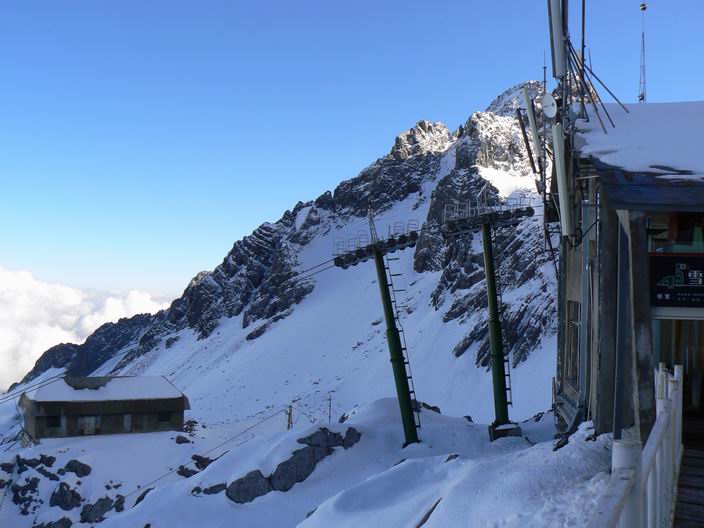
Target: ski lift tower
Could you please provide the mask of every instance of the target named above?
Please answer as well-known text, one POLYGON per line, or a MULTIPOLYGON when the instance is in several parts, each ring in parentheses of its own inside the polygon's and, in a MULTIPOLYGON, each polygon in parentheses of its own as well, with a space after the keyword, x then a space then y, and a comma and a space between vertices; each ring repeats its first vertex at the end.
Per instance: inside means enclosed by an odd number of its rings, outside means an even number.
POLYGON ((491 203, 488 194, 488 183, 478 194, 474 202, 458 204, 448 204, 445 209, 442 228, 442 235, 447 238, 453 238, 470 233, 482 232, 484 259, 489 315, 488 321, 490 349, 490 363, 494 396, 495 420, 489 427, 489 436, 491 441, 507 436, 521 436, 521 431, 518 425, 509 421, 508 406, 512 399, 508 366, 508 357, 504 355, 501 322, 500 305, 501 301, 497 286, 492 230, 518 224, 527 217, 533 216, 534 212, 529 199, 520 198, 510 199, 502 203, 491 203))
POLYGON ((387 340, 405 437, 404 447, 410 444, 419 442, 418 430, 420 426, 420 407, 416 399, 405 340, 399 330, 400 323, 395 301, 395 290, 393 286, 393 275, 388 265, 387 254, 416 245, 419 235, 417 230, 409 230, 391 235, 382 241, 378 237, 371 208, 368 213, 371 242, 358 248, 343 253, 334 258, 334 265, 344 269, 372 259, 375 263, 386 325, 387 340))

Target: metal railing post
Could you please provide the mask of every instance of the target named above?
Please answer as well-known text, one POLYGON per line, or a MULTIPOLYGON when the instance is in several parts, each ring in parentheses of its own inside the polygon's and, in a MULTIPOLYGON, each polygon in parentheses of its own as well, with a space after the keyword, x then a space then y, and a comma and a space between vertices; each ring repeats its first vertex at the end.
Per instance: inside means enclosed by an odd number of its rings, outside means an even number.
POLYGON ((619 523, 619 528, 641 528, 642 497, 641 470, 641 447, 640 442, 628 440, 615 440, 613 443, 612 460, 612 470, 614 473, 620 470, 632 470, 634 473, 634 478, 633 485, 626 499, 619 523))

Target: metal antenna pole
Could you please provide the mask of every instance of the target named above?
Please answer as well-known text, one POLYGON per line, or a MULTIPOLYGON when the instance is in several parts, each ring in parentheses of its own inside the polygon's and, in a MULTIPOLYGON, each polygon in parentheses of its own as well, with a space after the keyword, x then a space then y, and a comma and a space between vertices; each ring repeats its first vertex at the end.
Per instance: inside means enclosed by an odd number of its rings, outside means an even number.
POLYGON ((495 416, 494 427, 500 426, 509 423, 508 408, 507 402, 503 347, 497 295, 495 268, 494 263, 493 246, 491 236, 491 227, 489 223, 482 224, 483 247, 489 314, 490 365, 491 366, 494 396, 495 416))
POLYGON ((645 32, 644 28, 645 20, 645 13, 647 9, 647 3, 640 3, 640 9, 642 13, 642 24, 641 43, 640 66, 640 73, 639 94, 638 98, 639 102, 643 103, 647 102, 646 89, 646 76, 645 53, 645 32))
POLYGON ((414 415, 413 406, 400 337, 396 322, 384 260, 384 253, 378 246, 378 238, 374 222, 371 207, 368 214, 370 229, 371 242, 376 245, 373 253, 377 272, 379 286, 386 324, 386 334, 399 405, 405 437, 405 445, 419 442, 414 415))

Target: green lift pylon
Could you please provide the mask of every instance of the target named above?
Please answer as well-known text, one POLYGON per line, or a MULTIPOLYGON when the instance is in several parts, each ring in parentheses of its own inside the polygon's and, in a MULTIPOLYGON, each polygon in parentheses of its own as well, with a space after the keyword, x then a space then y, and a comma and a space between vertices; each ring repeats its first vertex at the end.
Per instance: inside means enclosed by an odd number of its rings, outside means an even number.
POLYGON ((521 436, 521 429, 509 420, 505 362, 503 347, 492 236, 492 226, 517 225, 523 218, 534 215, 533 207, 519 207, 509 210, 492 211, 488 206, 486 212, 476 214, 461 218, 454 218, 444 223, 442 231, 444 236, 453 237, 472 232, 482 231, 484 263, 489 315, 488 325, 490 348, 490 364, 492 379, 495 414, 495 420, 489 427, 489 436, 491 441, 507 436, 521 436))
POLYGON ((375 263, 386 325, 386 335, 405 438, 404 447, 410 444, 419 442, 418 431, 420 424, 416 421, 412 391, 409 383, 410 375, 406 368, 407 360, 404 355, 404 349, 397 324, 384 257, 389 252, 415 246, 418 236, 418 232, 414 231, 381 241, 377 235, 373 219, 372 210, 368 215, 370 227, 371 243, 364 247, 335 257, 334 264, 344 269, 348 267, 373 258, 375 263))
POLYGON ((372 215, 370 210, 369 216, 370 228, 372 239, 372 244, 376 244, 374 251, 374 257, 386 326, 386 334, 397 394, 405 437, 405 445, 419 442, 415 420, 413 406, 403 352, 398 328, 396 324, 396 318, 392 303, 384 259, 384 255, 379 246, 372 215))
POLYGON ((491 236, 491 224, 485 222, 481 228, 482 232, 484 261, 489 317, 488 324, 490 348, 490 362, 492 377, 494 398, 495 416, 494 426, 498 427, 509 423, 508 406, 506 384, 506 373, 504 367, 504 359, 501 324, 499 316, 499 312, 493 249, 493 244, 491 236))

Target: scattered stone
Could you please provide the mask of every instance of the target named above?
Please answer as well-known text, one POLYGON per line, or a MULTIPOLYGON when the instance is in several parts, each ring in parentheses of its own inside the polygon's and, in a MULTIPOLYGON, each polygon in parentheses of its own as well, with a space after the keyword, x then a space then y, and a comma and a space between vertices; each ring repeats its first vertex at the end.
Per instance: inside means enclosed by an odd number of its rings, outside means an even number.
POLYGON ((227 487, 226 494, 228 498, 235 502, 240 504, 250 502, 256 498, 272 491, 272 486, 268 479, 262 474, 260 470, 255 470, 236 480, 227 487))
POLYGON ((459 457, 459 455, 455 453, 453 454, 451 454, 446 458, 445 463, 446 463, 459 457))
POLYGON ((134 506, 135 506, 142 502, 150 491, 154 489, 155 488, 147 488, 139 495, 135 502, 134 506))
POLYGON ((34 458, 29 459, 25 459, 17 455, 17 459, 18 465, 23 466, 28 466, 34 468, 35 468, 42 463, 40 459, 34 458))
POLYGON ((65 471, 75 473, 77 477, 84 477, 90 474, 92 470, 91 466, 83 463, 75 459, 71 459, 64 467, 65 471))
POLYGON ((1 470, 7 473, 13 473, 14 469, 14 464, 5 462, 6 463, 0 463, 0 470, 1 470))
POLYGON ((55 462, 56 461, 56 457, 48 455, 45 455, 41 454, 40 457, 41 464, 51 468, 55 462))
POLYGON ((183 432, 188 433, 193 433, 195 430, 198 424, 198 422, 194 420, 190 419, 184 422, 183 428, 183 432))
POLYGON ((221 492, 226 490, 227 486, 225 483, 220 483, 215 485, 214 485, 204 489, 203 493, 207 495, 211 495, 221 493, 221 492))
POLYGON ((7 480, 1 479, 0 480, 0 490, 4 489, 6 486, 10 484, 11 480, 5 481, 7 480))
POLYGON ((177 444, 182 444, 191 443, 191 441, 189 439, 182 435, 177 435, 179 436, 176 436, 175 440, 177 444))
POLYGON ((71 528, 73 524, 71 520, 66 517, 62 517, 62 518, 52 522, 39 524, 32 527, 34 528, 71 528))
POLYGON ((179 336, 173 336, 168 338, 167 338, 165 342, 165 349, 169 349, 179 340, 179 336))
POLYGON ((80 523, 95 523, 102 522, 106 513, 113 508, 114 502, 110 497, 104 497, 99 499, 94 503, 85 505, 81 511, 80 516, 80 523))
POLYGON ((36 471, 53 481, 58 481, 60 480, 59 476, 54 473, 49 471, 46 469, 42 467, 38 467, 37 466, 36 471))
POLYGON ((198 471, 187 467, 183 465, 181 465, 177 471, 177 474, 186 478, 189 478, 194 475, 198 473, 198 471))
POLYGON ((29 515, 29 510, 33 502, 33 495, 37 493, 37 488, 39 481, 35 476, 30 479, 26 479, 25 485, 13 484, 10 488, 13 494, 13 502, 20 507, 20 513, 23 515, 29 515))
POLYGON ((191 457, 195 462, 196 467, 199 471, 204 469, 213 462, 213 460, 207 457, 202 456, 195 454, 191 457))
POLYGON ((82 500, 81 495, 70 487, 67 483, 61 482, 54 492, 52 494, 49 502, 50 506, 57 506, 65 511, 69 511, 79 506, 82 500))

